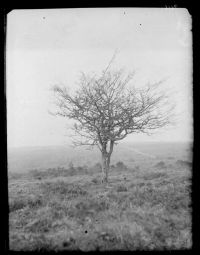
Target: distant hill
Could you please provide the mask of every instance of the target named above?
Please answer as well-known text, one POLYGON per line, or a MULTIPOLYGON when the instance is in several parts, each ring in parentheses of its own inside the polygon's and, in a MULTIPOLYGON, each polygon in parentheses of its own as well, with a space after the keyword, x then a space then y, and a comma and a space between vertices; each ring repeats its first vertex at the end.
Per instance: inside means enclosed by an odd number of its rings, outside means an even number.
MULTIPOLYGON (((28 171, 32 169, 43 169, 55 167, 68 167, 68 165, 71 161, 76 166, 86 165, 90 166, 98 162, 100 162, 101 158, 100 152, 95 148, 91 150, 87 150, 83 147, 73 148, 69 146, 45 146, 43 147, 30 147, 12 148, 8 149, 8 171, 14 171, 21 172, 28 171)), ((159 159, 169 157, 186 160, 190 157, 190 144, 186 143, 160 143, 156 142, 152 143, 149 142, 135 143, 124 142, 114 147, 114 150, 111 162, 111 164, 119 161, 123 161, 127 166, 131 166, 134 164, 148 160, 152 158, 154 159, 157 158, 159 159)))

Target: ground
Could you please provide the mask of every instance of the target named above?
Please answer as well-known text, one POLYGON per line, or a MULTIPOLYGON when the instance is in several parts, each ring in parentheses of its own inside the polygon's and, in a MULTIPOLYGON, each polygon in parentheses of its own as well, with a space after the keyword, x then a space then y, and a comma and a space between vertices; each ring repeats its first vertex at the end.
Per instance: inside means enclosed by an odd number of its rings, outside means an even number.
POLYGON ((191 248, 192 244, 191 227, 191 200, 190 196, 191 184, 191 164, 188 160, 178 159, 172 156, 165 156, 165 161, 157 158, 149 159, 140 164, 132 163, 133 167, 127 167, 122 163, 112 165, 109 175, 109 181, 108 185, 101 183, 101 171, 98 165, 91 167, 52 168, 44 170, 33 170, 26 173, 9 173, 9 237, 11 250, 35 250, 39 251, 62 250, 81 250, 85 251, 96 250, 161 250, 165 249, 170 250, 191 248))

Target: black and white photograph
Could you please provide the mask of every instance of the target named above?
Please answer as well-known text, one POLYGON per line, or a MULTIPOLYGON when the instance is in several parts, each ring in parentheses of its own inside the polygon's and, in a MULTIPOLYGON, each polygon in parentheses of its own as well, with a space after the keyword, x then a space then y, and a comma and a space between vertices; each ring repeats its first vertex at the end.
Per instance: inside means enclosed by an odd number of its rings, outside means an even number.
POLYGON ((192 248, 192 204, 191 193, 193 158, 193 81, 192 16, 186 8, 101 7, 96 8, 14 9, 6 15, 6 38, 5 47, 6 83, 7 161, 9 219, 9 251, 85 251, 130 251, 187 250, 192 248))

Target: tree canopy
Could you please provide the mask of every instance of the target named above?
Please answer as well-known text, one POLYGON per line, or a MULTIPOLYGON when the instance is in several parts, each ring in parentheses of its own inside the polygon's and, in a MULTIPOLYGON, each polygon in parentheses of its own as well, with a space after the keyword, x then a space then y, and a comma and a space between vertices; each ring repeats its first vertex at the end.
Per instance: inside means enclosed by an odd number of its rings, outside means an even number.
POLYGON ((74 96, 70 95, 65 87, 61 87, 56 85, 53 89, 57 97, 57 105, 59 110, 53 114, 76 120, 73 128, 76 134, 81 137, 80 141, 75 141, 74 144, 79 145, 97 145, 100 149, 103 144, 109 141, 116 142, 123 139, 128 135, 135 132, 141 132, 149 134, 153 130, 163 127, 170 123, 170 117, 172 113, 172 106, 168 104, 168 98, 165 93, 158 91, 158 86, 163 82, 160 82, 137 89, 133 85, 130 89, 126 87, 133 77, 132 73, 124 77, 123 76, 123 71, 121 70, 116 72, 110 72, 103 73, 100 77, 94 76, 88 76, 82 73, 79 83, 79 87, 74 96))
POLYGON ((148 84, 144 87, 138 88, 132 84, 134 73, 125 74, 124 70, 112 71, 107 69, 99 75, 88 75, 82 73, 78 84, 78 88, 73 95, 66 88, 56 85, 53 88, 56 98, 57 111, 53 114, 59 116, 66 117, 75 121, 73 129, 78 139, 74 140, 74 145, 80 145, 97 146, 102 153, 102 157, 105 165, 109 168, 110 161, 110 157, 113 151, 113 147, 116 143, 132 133, 145 133, 149 134, 155 130, 163 127, 171 123, 171 118, 173 114, 173 105, 169 103, 167 93, 159 89, 162 81, 152 84, 148 84))

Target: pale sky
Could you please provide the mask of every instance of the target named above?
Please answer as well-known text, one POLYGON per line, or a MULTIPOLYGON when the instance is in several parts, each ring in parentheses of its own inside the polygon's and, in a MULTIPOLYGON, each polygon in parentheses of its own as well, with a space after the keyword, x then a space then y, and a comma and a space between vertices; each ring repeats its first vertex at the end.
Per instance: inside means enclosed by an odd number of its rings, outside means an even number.
POLYGON ((119 68, 123 67, 128 71, 136 71, 133 82, 140 86, 144 85, 148 82, 154 82, 164 78, 168 78, 164 85, 166 90, 173 90, 172 98, 176 103, 175 113, 180 117, 176 126, 160 130, 152 136, 133 134, 125 139, 132 141, 184 141, 191 140, 193 127, 192 100, 192 25, 191 16, 185 8, 105 8, 85 9, 20 10, 13 11, 7 16, 6 58, 7 120, 8 147, 59 145, 70 144, 70 139, 64 135, 72 132, 67 129, 71 124, 67 119, 50 116, 47 111, 54 109, 52 93, 49 88, 55 84, 61 83, 70 87, 75 87, 80 71, 89 72, 99 72, 106 67, 117 48, 118 52, 112 68, 119 68))

